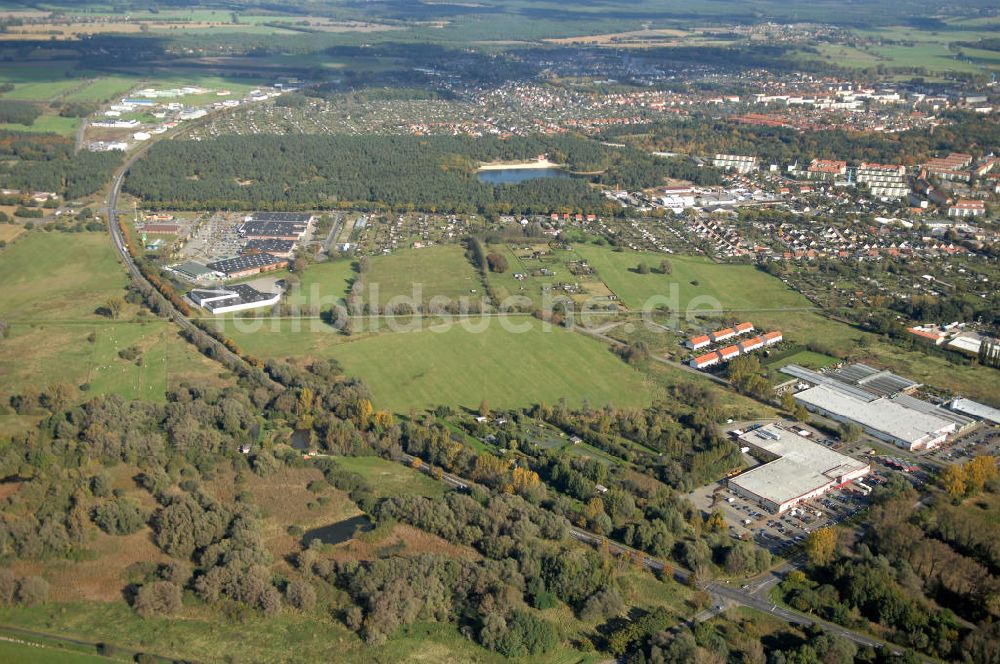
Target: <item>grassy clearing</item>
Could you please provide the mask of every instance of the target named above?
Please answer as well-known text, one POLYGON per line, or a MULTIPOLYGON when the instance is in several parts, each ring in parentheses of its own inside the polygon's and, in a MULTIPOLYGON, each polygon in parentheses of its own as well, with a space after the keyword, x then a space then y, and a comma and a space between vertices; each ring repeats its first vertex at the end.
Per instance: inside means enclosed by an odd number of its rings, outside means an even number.
POLYGON ((94 312, 110 297, 123 295, 126 278, 104 233, 47 233, 32 231, 2 252, 0 278, 6 286, 0 293, 0 310, 10 326, 10 335, 0 343, 0 396, 8 396, 27 387, 43 388, 57 382, 76 386, 89 385, 89 393, 115 393, 127 398, 163 399, 168 389, 185 382, 224 384, 220 366, 205 358, 180 338, 171 324, 154 318, 142 320, 133 317, 139 309, 128 304, 120 321, 110 321, 94 312), (119 351, 135 346, 142 352, 142 366, 119 357, 119 351))
POLYGON ((196 600, 188 598, 188 605, 180 615, 169 618, 141 619, 121 601, 107 603, 93 602, 51 603, 27 609, 5 609, 0 612, 0 621, 6 624, 79 638, 107 642, 141 651, 152 651, 181 659, 191 658, 202 661, 219 661, 264 662, 289 661, 289 652, 294 649, 296 661, 340 661, 343 654, 351 652, 356 659, 361 655, 363 646, 359 639, 338 622, 313 614, 308 615, 287 610, 275 618, 251 617, 243 623, 233 623, 220 619, 218 613, 198 605, 196 600))
POLYGON ((791 364, 796 364, 814 369, 821 369, 829 366, 837 362, 837 358, 807 350, 804 350, 772 363, 768 363, 768 366, 776 370, 784 366, 791 364))
POLYGON ((414 469, 408 468, 399 463, 372 456, 370 457, 336 457, 337 464, 348 471, 357 473, 365 477, 372 485, 379 496, 411 495, 440 496, 445 492, 445 485, 414 469))
POLYGON ((121 295, 128 280, 105 233, 56 233, 32 232, 5 250, 0 265, 0 282, 5 286, 0 292, 0 308, 8 320, 27 319, 62 319, 93 320, 95 308, 99 306, 110 296, 121 295))
POLYGON ((71 136, 78 128, 82 120, 78 118, 69 118, 51 114, 44 114, 36 119, 32 124, 28 126, 14 123, 0 123, 0 130, 36 133, 54 133, 66 136, 71 136))
POLYGON ((10 337, 0 344, 0 396, 5 397, 29 387, 42 389, 53 383, 63 383, 75 386, 89 385, 88 391, 79 393, 81 398, 97 393, 118 394, 127 399, 141 398, 154 401, 162 401, 167 391, 185 383, 224 385, 231 380, 224 377, 220 366, 197 353, 193 347, 179 337, 176 328, 166 322, 154 321, 146 324, 129 322, 86 325, 51 323, 12 324, 10 337), (142 351, 142 365, 120 358, 118 352, 134 346, 142 351), (92 332, 96 335, 93 343, 87 338, 92 332))
POLYGON ((345 297, 353 281, 357 275, 353 268, 355 261, 351 259, 342 259, 310 265, 301 277, 299 287, 287 297, 287 304, 306 307, 311 306, 327 309, 332 303, 345 297))
POLYGON ((2 224, 0 227, 0 241, 6 242, 10 242, 17 238, 24 230, 23 226, 16 224, 2 224))
POLYGON ((637 252, 617 252, 593 245, 580 245, 575 250, 596 269, 598 275, 626 306, 632 309, 640 309, 655 296, 670 307, 671 286, 675 284, 678 294, 676 305, 682 311, 691 308, 711 309, 721 305, 722 309, 742 311, 765 310, 786 307, 809 307, 808 301, 797 292, 787 287, 779 280, 750 266, 716 264, 704 258, 637 252), (672 275, 661 275, 656 270, 665 258, 672 266, 672 275), (650 274, 638 274, 635 270, 644 261, 651 269, 650 274))
POLYGON ((650 404, 651 394, 643 375, 626 365, 598 342, 558 328, 544 333, 538 321, 526 318, 518 322, 530 325, 530 330, 522 334, 507 332, 494 318, 481 333, 471 332, 457 325, 441 333, 429 329, 374 337, 332 347, 331 354, 343 364, 347 373, 361 377, 373 392, 377 405, 398 412, 444 404, 475 408, 483 398, 493 407, 506 408, 544 401, 554 403, 563 397, 577 406, 585 399, 595 406, 610 403, 620 406, 641 406, 650 404))
POLYGON ((113 75, 115 76, 102 77, 94 80, 82 88, 66 95, 64 99, 68 101, 90 101, 99 102, 108 101, 126 95, 138 82, 136 78, 132 77, 113 75))
POLYGON ((10 83, 14 85, 14 91, 2 94, 3 98, 30 101, 46 101, 73 90, 81 85, 81 80, 71 77, 76 65, 67 61, 48 61, 29 64, 15 63, 0 63, 0 83, 10 83))
POLYGON ((481 291, 481 278, 464 255, 464 251, 460 246, 452 244, 398 251, 388 255, 371 258, 369 271, 365 276, 365 300, 385 304, 395 297, 412 298, 419 302, 425 302, 434 297, 454 299, 464 296, 471 296, 471 291, 481 291))
MULTIPOLYGON (((276 560, 281 560, 299 549, 301 538, 290 535, 286 529, 293 523, 307 530, 343 520, 361 513, 360 509, 342 492, 336 490, 326 484, 321 472, 313 468, 283 468, 279 471, 265 478, 253 478, 247 487, 254 497, 254 503, 261 506, 264 517, 262 535, 267 546, 276 560), (320 493, 313 493, 306 488, 311 481, 317 481, 324 490, 320 493)), ((222 489, 220 499, 226 499, 228 490, 222 489)))
POLYGON ((543 243, 512 246, 506 245, 490 245, 488 251, 500 253, 506 257, 510 269, 501 274, 489 273, 489 279, 500 300, 512 296, 530 298, 535 306, 544 306, 544 289, 551 288, 552 298, 568 296, 575 301, 583 303, 606 301, 611 292, 598 275, 572 275, 569 264, 581 258, 577 253, 543 243), (560 284, 579 285, 578 292, 568 293, 559 289, 560 284), (524 275, 521 280, 515 279, 515 274, 524 275), (534 258, 534 252, 542 252, 540 256, 534 258))

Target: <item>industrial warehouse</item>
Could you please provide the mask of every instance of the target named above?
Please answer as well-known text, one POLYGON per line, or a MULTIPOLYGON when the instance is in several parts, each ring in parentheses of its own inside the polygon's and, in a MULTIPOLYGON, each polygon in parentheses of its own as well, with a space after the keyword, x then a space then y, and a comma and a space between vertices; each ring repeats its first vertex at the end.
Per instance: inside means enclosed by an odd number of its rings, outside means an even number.
POLYGON ((207 265, 209 269, 223 275, 228 279, 235 279, 285 267, 288 265, 288 260, 277 257, 269 253, 254 253, 214 262, 207 265))
POLYGON ((816 497, 868 474, 871 469, 870 464, 824 447, 793 431, 771 424, 741 433, 737 432, 740 445, 762 460, 762 464, 728 480, 730 488, 737 494, 755 502, 773 513, 782 513, 799 503, 816 497))
POLYGON ((190 260, 167 268, 179 277, 196 284, 211 284, 223 280, 237 279, 287 267, 299 245, 306 242, 315 217, 308 213, 291 213, 263 212, 242 216, 237 224, 228 223, 225 219, 208 222, 194 236, 196 241, 189 241, 189 245, 198 245, 197 260, 190 260))
POLYGON ((276 304, 280 298, 281 293, 265 293, 245 284, 239 284, 222 289, 194 289, 188 293, 188 297, 196 304, 213 314, 220 314, 269 306, 276 304))
POLYGON ((871 436, 910 451, 929 450, 943 444, 950 435, 962 432, 974 425, 974 419, 909 395, 919 384, 887 371, 881 371, 860 363, 825 373, 819 373, 794 364, 781 368, 783 372, 799 380, 802 390, 794 394, 794 399, 808 410, 839 422, 856 424, 871 436))

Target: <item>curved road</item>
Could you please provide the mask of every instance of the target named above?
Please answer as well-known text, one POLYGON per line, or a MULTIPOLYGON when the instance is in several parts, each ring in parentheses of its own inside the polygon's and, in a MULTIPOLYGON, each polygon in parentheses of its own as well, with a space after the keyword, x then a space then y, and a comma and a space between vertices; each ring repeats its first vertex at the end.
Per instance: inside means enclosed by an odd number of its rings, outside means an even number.
MULTIPOLYGON (((768 596, 769 588, 779 581, 783 575, 794 568, 794 564, 788 562, 766 574, 767 579, 746 590, 735 588, 726 583, 710 582, 701 587, 713 597, 713 604, 720 606, 726 601, 739 605, 755 609, 791 624, 806 626, 815 625, 830 633, 836 634, 859 645, 880 649, 888 646, 893 653, 900 653, 899 649, 878 638, 844 627, 792 609, 776 605, 768 596)), ((578 541, 594 546, 606 543, 612 553, 640 556, 645 567, 654 571, 662 571, 666 564, 661 560, 603 536, 571 525, 569 535, 578 541)), ((437 478, 457 490, 467 490, 470 483, 461 477, 445 472, 437 478)), ((674 580, 685 585, 689 584, 692 572, 671 563, 674 580)), ((400 462, 412 467, 416 457, 402 452, 400 462)), ((435 478, 431 466, 421 461, 418 469, 435 478)), ((718 611, 703 612, 705 619, 718 611)))
MULTIPOLYGON (((883 641, 797 611, 777 606, 767 598, 752 591, 738 590, 727 585, 713 582, 705 585, 704 589, 713 596, 713 601, 723 599, 767 613, 792 624, 805 625, 815 624, 829 632, 837 634, 859 645, 881 648, 887 645, 883 641)), ((146 279, 136 265, 126 246, 118 224, 117 202, 124 176, 133 163, 147 151, 152 143, 148 143, 133 153, 115 175, 107 200, 107 212, 108 226, 114 245, 133 280, 153 288, 152 284, 146 279)), ((573 526, 570 530, 571 536, 579 541, 595 545, 606 542, 612 552, 642 555, 643 564, 649 569, 660 571, 666 565, 658 559, 596 534, 573 526)), ((167 300, 168 317, 184 330, 203 332, 179 311, 167 300)), ((220 342, 207 335, 219 356, 246 368, 250 368, 243 358, 233 353, 220 342)), ((468 488, 468 484, 463 478, 444 472, 440 479, 454 488, 463 490, 468 488)), ((691 575, 690 571, 674 566, 674 579, 682 583, 688 583, 691 575)), ((402 462, 412 464, 415 458, 407 454, 402 454, 402 462)), ((426 464, 421 464, 421 469, 430 474, 431 470, 426 464)), ((601 335, 594 335, 606 341, 615 341, 601 335)))
MULTIPOLYGON (((117 201, 125 175, 132 164, 148 150, 149 145, 147 144, 132 154, 115 175, 107 200, 107 214, 108 228, 114 245, 131 278, 136 282, 156 291, 155 287, 149 282, 139 269, 127 247, 118 222, 117 201)), ((245 367, 248 371, 250 367, 243 358, 230 351, 225 345, 208 335, 189 320, 169 300, 163 298, 167 305, 168 318, 178 325, 182 330, 200 333, 210 340, 218 357, 226 364, 245 367)))

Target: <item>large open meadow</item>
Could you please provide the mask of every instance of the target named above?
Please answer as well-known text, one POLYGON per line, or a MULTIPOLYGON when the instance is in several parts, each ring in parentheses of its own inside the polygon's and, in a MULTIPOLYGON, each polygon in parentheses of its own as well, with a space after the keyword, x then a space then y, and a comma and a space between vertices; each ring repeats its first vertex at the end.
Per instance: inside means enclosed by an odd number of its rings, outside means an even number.
POLYGON ((627 251, 617 252, 601 246, 587 244, 575 246, 575 251, 591 265, 610 290, 630 309, 641 310, 648 303, 670 303, 672 289, 676 288, 678 298, 676 302, 682 313, 689 308, 705 310, 718 309, 741 312, 793 308, 811 308, 810 304, 802 295, 786 286, 778 279, 747 265, 727 265, 717 264, 705 258, 627 251), (671 274, 660 274, 658 269, 662 260, 668 260, 672 268, 671 274), (644 262, 650 269, 649 274, 639 274, 637 267, 644 262))
POLYGON ((25 388, 43 389, 56 382, 76 387, 80 398, 96 393, 116 393, 128 398, 163 399, 168 388, 187 381, 223 383, 220 366, 202 356, 179 336, 177 329, 165 321, 140 315, 138 306, 127 304, 118 320, 110 320, 96 311, 110 298, 124 296, 127 278, 105 233, 68 233, 29 231, 0 252, 0 278, 6 286, 0 292, 0 311, 9 328, 8 337, 0 340, 0 401, 25 388), (127 360, 118 353, 135 348, 140 358, 127 360))
POLYGON ((407 249, 371 258, 369 262, 370 267, 364 278, 365 282, 364 299, 384 305, 394 298, 411 298, 420 302, 425 302, 435 297, 455 299, 465 296, 471 297, 482 290, 480 276, 465 256, 463 248, 455 243, 416 249, 407 249))
POLYGON ((263 358, 286 357, 333 357, 342 363, 348 374, 361 377, 373 392, 377 406, 400 412, 442 404, 475 408, 484 397, 493 407, 525 406, 541 401, 556 402, 561 396, 578 405, 585 399, 593 405, 639 406, 650 403, 653 391, 642 374, 624 363, 600 342, 558 327, 543 331, 541 322, 526 315, 501 319, 496 317, 468 319, 470 330, 457 318, 448 327, 429 323, 413 324, 413 331, 391 331, 385 320, 380 321, 381 332, 363 332, 347 338, 320 321, 268 320, 240 322, 228 320, 219 324, 248 353, 263 358), (524 326, 525 332, 508 331, 504 325, 524 326))

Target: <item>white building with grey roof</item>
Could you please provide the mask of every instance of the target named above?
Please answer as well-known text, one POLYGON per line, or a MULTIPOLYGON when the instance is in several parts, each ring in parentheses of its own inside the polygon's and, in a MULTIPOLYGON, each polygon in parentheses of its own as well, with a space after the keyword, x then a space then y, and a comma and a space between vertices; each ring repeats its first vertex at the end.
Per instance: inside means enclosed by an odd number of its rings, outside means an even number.
POLYGON ((740 444, 750 448, 755 456, 762 458, 763 463, 728 480, 729 486, 737 494, 760 505, 773 513, 782 513, 797 504, 811 499, 868 474, 871 469, 870 464, 827 448, 793 431, 770 424, 739 435, 740 444))

